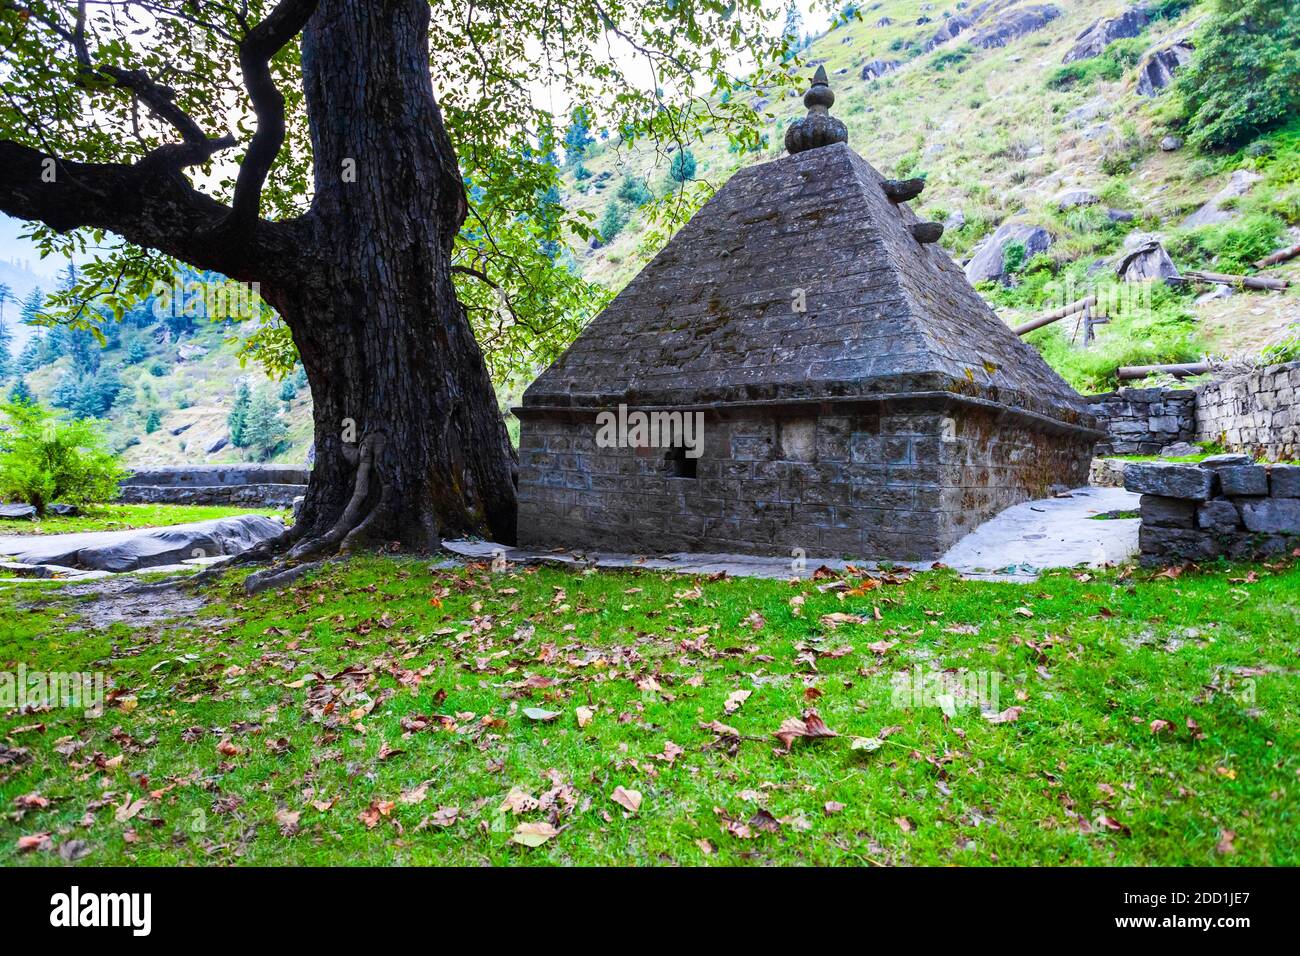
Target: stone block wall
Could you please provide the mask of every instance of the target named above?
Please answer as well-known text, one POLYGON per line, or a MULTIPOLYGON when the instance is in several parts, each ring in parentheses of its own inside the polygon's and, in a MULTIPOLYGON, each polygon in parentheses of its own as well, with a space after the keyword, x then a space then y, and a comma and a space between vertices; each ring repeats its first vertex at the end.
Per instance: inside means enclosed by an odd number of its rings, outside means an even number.
POLYGON ((1252 559, 1288 553, 1300 544, 1300 465, 1260 465, 1244 454, 1227 454, 1210 457, 1197 464, 1130 463, 1125 470, 1125 489, 1141 494, 1139 539, 1142 561, 1149 564, 1210 560, 1215 558, 1252 559))
POLYGON ((1117 391, 1089 396, 1088 401, 1100 427, 1108 434, 1110 440, 1098 443, 1095 453, 1100 457, 1119 455, 1157 455, 1165 446, 1182 441, 1189 442, 1195 440, 1196 430, 1197 392, 1191 389, 1149 388, 1122 388, 1117 391))
POLYGON ((529 415, 520 431, 519 534, 521 546, 557 546, 637 553, 685 551, 787 554, 865 556, 923 560, 936 558, 965 533, 1009 505, 1046 494, 1053 485, 1081 485, 1086 475, 1092 440, 1066 437, 1006 420, 995 409, 897 409, 866 406, 842 411, 816 405, 781 409, 760 407, 709 414, 705 422, 702 456, 693 463, 694 477, 681 477, 667 450, 656 448, 596 448, 593 417, 529 415))
POLYGON ((1215 442, 1231 452, 1240 452, 1274 461, 1300 459, 1300 361, 1260 369, 1206 384, 1198 389, 1197 425, 1195 440, 1215 442))
POLYGON ((1091 408, 1109 439, 1097 445, 1098 457, 1118 455, 1157 455, 1164 446, 1178 442, 1212 442, 1232 453, 1243 453, 1271 461, 1300 460, 1300 361, 1236 374, 1191 389, 1175 388, 1122 389, 1088 397, 1091 408))
POLYGON ((304 494, 310 478, 310 469, 301 465, 251 464, 168 466, 136 469, 121 482, 118 500, 128 503, 207 504, 238 505, 253 507, 289 507, 295 498, 304 494))

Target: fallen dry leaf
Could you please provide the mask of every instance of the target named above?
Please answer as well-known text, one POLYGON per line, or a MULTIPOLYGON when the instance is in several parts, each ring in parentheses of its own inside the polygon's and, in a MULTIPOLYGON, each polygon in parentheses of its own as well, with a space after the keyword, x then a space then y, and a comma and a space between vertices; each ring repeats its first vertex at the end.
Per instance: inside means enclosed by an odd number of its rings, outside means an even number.
POLYGON ((137 815, 147 804, 147 800, 143 798, 132 801, 128 793, 127 797, 124 801, 115 811, 115 820, 120 823, 131 819, 137 815))
POLYGON ((734 714, 750 696, 752 692, 748 690, 738 690, 731 693, 727 698, 724 704, 724 710, 727 715, 734 714))
POLYGON ((595 708, 586 706, 580 706, 575 709, 575 714, 577 721, 579 727, 587 727, 592 721, 595 714, 595 708))
POLYGON ((373 829, 383 817, 388 817, 396 806, 395 802, 374 799, 367 808, 359 814, 359 819, 369 829, 373 829))
POLYGON ((626 789, 620 785, 615 789, 611 795, 611 799, 631 813, 637 813, 641 805, 643 797, 639 791, 626 789))
POLYGON ((999 724, 1013 722, 1019 719, 1025 708, 1018 706, 1011 706, 996 714, 984 714, 984 719, 993 724, 999 724))
POLYGON ((50 832, 43 832, 19 837, 16 843, 17 852, 23 854, 35 851, 50 851, 53 846, 50 832))
POLYGON ((531 847, 539 846, 557 835, 559 831, 549 823, 544 822, 527 822, 519 824, 516 828, 511 838, 512 842, 531 847))
POLYGON ((817 738, 834 737, 839 736, 825 724, 814 709, 809 709, 804 711, 802 719, 789 718, 784 721, 778 731, 773 734, 781 743, 783 750, 789 751, 795 739, 800 738, 817 738))

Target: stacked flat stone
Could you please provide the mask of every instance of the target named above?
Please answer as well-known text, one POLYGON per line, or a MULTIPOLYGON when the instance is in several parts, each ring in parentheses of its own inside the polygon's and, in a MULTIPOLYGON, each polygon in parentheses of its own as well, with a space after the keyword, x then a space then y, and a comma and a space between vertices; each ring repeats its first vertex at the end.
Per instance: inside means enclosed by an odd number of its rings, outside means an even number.
POLYGON ((1231 450, 1247 452, 1271 460, 1300 459, 1300 361, 1258 369, 1204 385, 1198 389, 1197 439, 1216 442, 1231 450))
POLYGON ((172 466, 137 469, 120 483, 119 500, 126 503, 153 503, 257 506, 262 507, 289 507, 295 498, 305 494, 311 469, 295 465, 257 464, 172 466))
POLYGON ((1259 464, 1243 453, 1212 456, 1196 464, 1154 463, 1131 463, 1125 470, 1125 489, 1141 494, 1139 543, 1144 564, 1210 560, 1215 558, 1254 559, 1288 553, 1300 545, 1300 465, 1259 464))
POLYGON ((1100 426, 1109 436, 1107 441, 1098 444, 1096 454, 1102 457, 1114 455, 1157 455, 1168 445, 1194 439, 1197 429, 1197 392, 1192 389, 1160 388, 1122 388, 1117 391, 1089 396, 1088 400, 1100 426))

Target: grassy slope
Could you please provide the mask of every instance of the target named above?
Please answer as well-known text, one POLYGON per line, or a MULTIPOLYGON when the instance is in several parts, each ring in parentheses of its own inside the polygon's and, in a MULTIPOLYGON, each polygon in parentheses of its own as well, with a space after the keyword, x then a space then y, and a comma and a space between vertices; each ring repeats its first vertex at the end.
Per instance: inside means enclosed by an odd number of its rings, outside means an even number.
MULTIPOLYGON (((181 342, 155 346, 149 357, 139 364, 126 365, 124 349, 109 349, 102 354, 103 364, 118 367, 123 387, 108 417, 110 439, 115 447, 123 447, 134 437, 139 442, 126 448, 121 458, 127 466, 234 463, 249 460, 246 451, 230 445, 211 454, 204 450, 217 437, 228 434, 227 420, 240 378, 247 378, 253 390, 264 389, 278 397, 281 384, 269 380, 256 362, 242 368, 237 357, 238 343, 229 341, 232 331, 209 323, 184 336, 181 342), (153 406, 163 410, 161 426, 151 434, 145 432, 146 415, 153 406), (179 346, 205 348, 205 354, 183 361, 176 361, 179 346), (166 373, 160 376, 151 375, 151 367, 160 361, 166 373), (171 431, 188 425, 178 436, 171 431)), ((280 402, 282 417, 289 431, 289 440, 272 461, 302 463, 311 440, 311 403, 309 393, 303 389, 287 408, 280 402)), ((66 357, 26 375, 25 380, 41 400, 46 402, 71 363, 66 357)), ((251 324, 235 328, 233 335, 242 339, 253 331, 251 324)))
POLYGON ((1045 863, 1100 864, 1300 864, 1295 635, 1300 568, 1210 569, 1170 578, 1140 572, 1058 573, 1030 586, 960 581, 947 572, 930 572, 841 600, 815 585, 528 569, 493 575, 481 566, 431 572, 419 561, 371 558, 324 570, 282 593, 247 598, 235 587, 197 619, 93 634, 68 630, 77 603, 30 603, 38 590, 22 585, 0 592, 11 625, 0 640, 0 665, 107 671, 117 700, 100 720, 67 710, 0 716, 0 739, 19 762, 0 767, 0 863, 58 863, 50 851, 17 854, 18 838, 50 832, 53 847, 84 840, 88 863, 796 864, 1045 863), (1023 707, 1017 720, 994 724, 968 708, 947 720, 939 707, 893 707, 890 676, 917 666, 999 671, 1002 707, 1023 707), (800 740, 782 756, 771 733, 814 703, 838 739, 800 740), (535 850, 508 841, 518 823, 549 821, 561 832, 535 850), (761 808, 783 822, 776 832, 727 833, 726 820, 750 821, 761 808), (544 802, 515 816, 498 810, 516 787, 544 802), (620 786, 644 795, 638 815, 629 818, 610 796, 620 786), (700 725, 717 719, 744 735, 731 749, 700 725), (453 724, 408 731, 413 716, 437 714, 453 724), (866 621, 830 629, 823 614, 861 613, 866 621), (17 798, 35 793, 50 802, 45 808, 15 811, 17 798), (875 752, 850 747, 854 737, 885 737, 875 752), (732 715, 724 703, 738 689, 752 694, 732 715), (532 721, 524 708, 554 711, 553 722, 532 721), (579 705, 596 711, 586 728, 576 722, 579 705))

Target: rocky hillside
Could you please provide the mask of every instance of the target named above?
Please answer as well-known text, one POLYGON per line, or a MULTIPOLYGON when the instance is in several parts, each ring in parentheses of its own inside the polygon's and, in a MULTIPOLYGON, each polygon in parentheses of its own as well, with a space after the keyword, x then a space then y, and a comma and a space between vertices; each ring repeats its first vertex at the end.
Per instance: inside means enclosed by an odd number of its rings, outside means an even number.
MULTIPOLYGON (((831 112, 848 125, 851 146, 888 176, 924 176, 927 188, 913 205, 922 217, 945 223, 942 242, 1011 325, 1083 295, 1090 280, 1115 278, 1115 268, 1130 249, 1157 238, 1178 269, 1198 268, 1237 273, 1272 249, 1300 241, 1295 225, 1300 219, 1300 125, 1234 155, 1200 155, 1170 131, 1167 86, 1191 53, 1191 38, 1211 6, 1186 0, 1055 0, 1045 3, 992 0, 983 3, 882 0, 864 5, 803 50, 790 68, 803 79, 824 64, 837 100, 831 112)), ((1116 364, 1191 360, 1207 354, 1257 352, 1300 320, 1297 292, 1238 294, 1201 285, 1168 295, 1159 292, 1146 310, 1113 320, 1086 354, 1063 322, 1031 338, 1078 388, 1105 388, 1116 364)), ((658 247, 636 194, 661 195, 671 189, 672 146, 662 156, 649 149, 624 149, 613 139, 594 146, 566 176, 573 197, 601 223, 628 222, 605 242, 593 242, 579 257, 585 275, 617 288, 629 280, 658 247), (629 177, 649 188, 638 191, 623 184, 629 177)), ((741 165, 778 158, 787 122, 805 112, 797 92, 769 96, 756 90, 753 102, 772 117, 765 148, 740 156, 718 134, 689 145, 697 178, 717 186, 741 165)), ((1269 270, 1269 274, 1300 279, 1300 259, 1269 270)))

